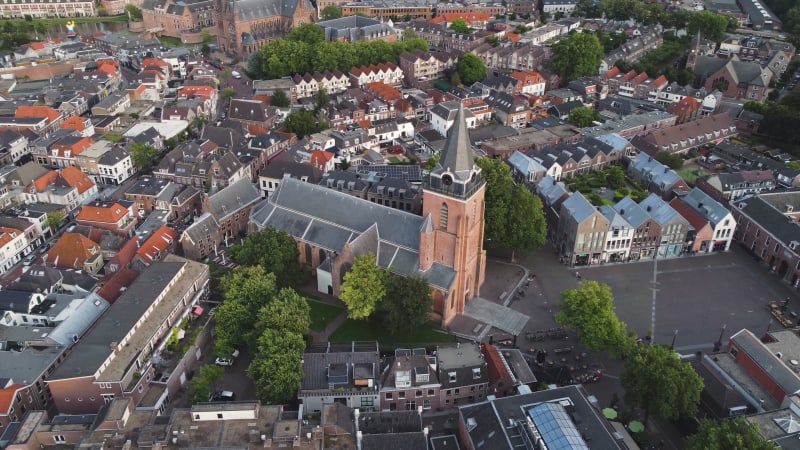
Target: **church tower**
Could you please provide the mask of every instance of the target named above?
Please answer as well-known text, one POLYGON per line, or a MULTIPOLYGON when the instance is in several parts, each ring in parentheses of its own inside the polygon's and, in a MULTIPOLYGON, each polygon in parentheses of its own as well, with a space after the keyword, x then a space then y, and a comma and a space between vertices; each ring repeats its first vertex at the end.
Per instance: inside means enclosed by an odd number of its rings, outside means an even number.
POLYGON ((466 301, 478 295, 484 281, 486 253, 483 248, 485 184, 481 176, 481 169, 473 162, 476 156, 471 147, 462 103, 451 127, 438 164, 423 185, 423 212, 424 222, 420 238, 420 268, 424 271, 429 269, 435 262, 453 268, 455 275, 447 294, 434 294, 434 313, 441 315, 442 326, 446 326, 458 315, 463 313, 466 301))

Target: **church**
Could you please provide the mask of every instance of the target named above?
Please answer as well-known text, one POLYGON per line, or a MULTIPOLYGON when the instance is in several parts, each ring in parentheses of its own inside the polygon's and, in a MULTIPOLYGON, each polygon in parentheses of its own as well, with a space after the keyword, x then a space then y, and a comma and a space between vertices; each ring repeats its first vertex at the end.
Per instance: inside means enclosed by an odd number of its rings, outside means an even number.
POLYGON ((284 37, 293 28, 305 23, 315 22, 316 16, 316 10, 309 0, 215 0, 217 35, 219 50, 226 53, 234 54, 244 59, 253 53, 258 52, 263 45, 276 38, 284 37))
POLYGON ((483 248, 485 183, 481 176, 481 169, 473 162, 476 156, 471 148, 462 105, 444 146, 439 164, 424 181, 422 216, 416 215, 341 193, 342 186, 327 187, 310 184, 293 178, 285 178, 272 196, 252 209, 250 220, 251 229, 257 231, 270 227, 288 232, 298 243, 301 261, 316 271, 318 290, 333 295, 338 295, 344 276, 357 257, 366 254, 375 255, 377 264, 397 275, 408 276, 418 275, 426 279, 431 287, 434 302, 432 318, 446 328, 455 317, 463 313, 466 301, 479 295, 485 276, 486 254, 483 248))

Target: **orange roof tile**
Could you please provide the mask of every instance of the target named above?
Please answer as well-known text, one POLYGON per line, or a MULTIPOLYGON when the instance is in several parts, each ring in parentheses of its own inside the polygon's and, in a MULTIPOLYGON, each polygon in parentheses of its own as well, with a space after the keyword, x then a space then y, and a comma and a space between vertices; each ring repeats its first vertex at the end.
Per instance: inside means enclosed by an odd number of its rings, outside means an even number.
POLYGON ((149 264, 156 260, 159 256, 164 254, 171 245, 177 240, 179 236, 177 232, 171 228, 166 226, 162 226, 152 234, 142 245, 136 253, 145 263, 149 264))
POLYGON ((312 150, 311 156, 310 163, 316 167, 322 168, 334 157, 333 153, 325 151, 319 150, 312 150))
POLYGON ((7 414, 12 406, 14 401, 15 396, 18 391, 27 386, 23 384, 13 384, 6 388, 0 390, 0 413, 7 414))
POLYGON ((438 25, 446 22, 444 16, 439 16, 428 21, 429 23, 438 25))
POLYGON ((82 117, 78 116, 72 116, 60 124, 60 128, 71 129, 78 131, 85 131, 85 125, 84 123, 86 119, 82 117))
POLYGON ((76 218, 77 221, 94 222, 108 223, 112 224, 118 222, 128 214, 129 210, 122 205, 116 202, 105 206, 89 205, 84 206, 76 218))
POLYGON ((481 21, 485 22, 489 21, 492 17, 488 14, 482 13, 449 13, 444 14, 445 22, 450 23, 459 18, 465 20, 468 24, 472 22, 481 21))
POLYGON ((67 268, 71 268, 82 267, 86 261, 92 258, 99 250, 99 245, 82 235, 77 233, 65 232, 48 252, 46 261, 58 267, 67 268))
POLYGON ((169 65, 164 60, 157 58, 145 58, 142 62, 140 66, 143 67, 147 67, 145 66, 152 65, 162 67, 166 67, 169 65))
POLYGON ((7 227, 0 227, 0 247, 4 246, 11 242, 16 237, 23 233, 21 230, 13 228, 7 227))
POLYGON ((36 51, 41 50, 45 48, 45 43, 43 42, 35 42, 28 44, 28 47, 36 51))
POLYGON ((33 185, 34 185, 35 192, 41 192, 45 190, 48 186, 54 183, 58 176, 58 172, 54 171, 49 171, 34 181, 33 185))
POLYGON ((510 32, 509 32, 505 34, 505 37, 513 43, 516 43, 521 40, 522 36, 518 34, 510 32))
POLYGON ((616 76, 620 73, 620 69, 616 66, 614 66, 603 75, 607 80, 616 76))
POLYGON ((47 106, 18 106, 15 113, 15 118, 39 118, 46 117, 49 124, 61 117, 61 114, 57 111, 47 106))
POLYGON ((96 185, 94 183, 91 179, 88 174, 84 173, 76 167, 71 166, 61 170, 60 177, 69 185, 78 189, 79 194, 82 194, 96 185))

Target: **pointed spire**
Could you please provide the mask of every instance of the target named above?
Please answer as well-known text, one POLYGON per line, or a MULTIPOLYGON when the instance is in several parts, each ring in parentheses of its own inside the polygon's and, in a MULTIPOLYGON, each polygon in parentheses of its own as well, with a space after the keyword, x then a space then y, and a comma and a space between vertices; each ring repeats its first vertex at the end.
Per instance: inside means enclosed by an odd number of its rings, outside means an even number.
POLYGON ((451 127, 441 155, 440 164, 442 171, 450 171, 463 180, 469 179, 471 170, 473 169, 475 155, 471 148, 463 103, 459 102, 459 108, 454 122, 451 127))

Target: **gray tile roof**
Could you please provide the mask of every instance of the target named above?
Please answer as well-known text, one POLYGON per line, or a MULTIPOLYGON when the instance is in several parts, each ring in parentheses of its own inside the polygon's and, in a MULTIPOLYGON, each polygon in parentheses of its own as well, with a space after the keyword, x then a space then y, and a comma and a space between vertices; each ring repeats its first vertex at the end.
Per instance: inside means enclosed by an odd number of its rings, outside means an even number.
POLYGON ((260 194, 258 190, 249 179, 242 178, 209 197, 209 202, 213 213, 217 219, 225 217, 238 211, 243 208, 256 202, 261 198, 260 194))
POLYGON ((377 260, 382 267, 391 267, 394 272, 406 275, 414 274, 424 276, 432 285, 448 290, 454 278, 453 268, 436 263, 426 272, 419 271, 419 256, 420 234, 423 223, 422 217, 373 203, 323 186, 314 185, 289 178, 283 180, 275 193, 264 202, 254 207, 249 220, 260 228, 273 227, 287 232, 296 238, 327 250, 338 252, 376 224, 379 238, 377 260))
POLYGON ((628 229, 632 228, 630 224, 626 219, 609 205, 603 205, 599 208, 602 215, 608 219, 609 223, 609 229, 628 229))
POLYGON ((541 179, 537 185, 537 191, 539 195, 543 196, 547 204, 552 206, 565 195, 569 193, 565 185, 561 182, 556 182, 552 177, 548 176, 541 179))
POLYGON ((640 202, 640 206, 645 209, 656 222, 663 226, 667 224, 677 217, 681 217, 679 213, 676 211, 666 202, 662 198, 652 192, 649 196, 640 202))
POLYGON ((699 188, 695 188, 682 198, 685 203, 705 218, 716 228, 721 221, 730 216, 730 212, 721 204, 709 196, 699 188))
MULTIPOLYGON (((754 222, 785 245, 795 241, 800 242, 800 223, 789 221, 784 214, 787 205, 792 206, 794 211, 800 211, 800 199, 800 191, 777 194, 764 194, 736 202, 734 206, 740 210, 754 222), (785 203, 780 203, 780 199, 786 199, 785 203)), ((800 248, 796 251, 800 252, 800 248)))
POLYGON ((452 126, 449 131, 448 135, 437 170, 449 170, 457 177, 465 181, 469 179, 474 163, 475 154, 471 147, 463 104, 459 103, 458 113, 452 126))
POLYGON ((638 228, 647 221, 650 217, 648 213, 645 210, 629 197, 626 197, 621 200, 614 206, 614 210, 621 214, 631 225, 634 228, 638 228))
POLYGON ((300 387, 300 391, 328 390, 331 383, 328 370, 330 366, 345 366, 346 376, 341 383, 336 383, 337 386, 355 387, 353 382, 355 377, 375 380, 376 386, 380 375, 380 356, 376 343, 372 349, 367 349, 365 345, 354 346, 349 349, 337 349, 329 347, 324 353, 304 352, 302 365, 304 376, 300 387))
POLYGON ((574 221, 579 224, 583 223, 597 211, 594 205, 593 205, 579 192, 575 192, 567 199, 562 204, 562 211, 566 210, 574 221))

